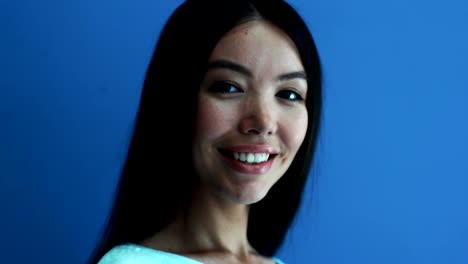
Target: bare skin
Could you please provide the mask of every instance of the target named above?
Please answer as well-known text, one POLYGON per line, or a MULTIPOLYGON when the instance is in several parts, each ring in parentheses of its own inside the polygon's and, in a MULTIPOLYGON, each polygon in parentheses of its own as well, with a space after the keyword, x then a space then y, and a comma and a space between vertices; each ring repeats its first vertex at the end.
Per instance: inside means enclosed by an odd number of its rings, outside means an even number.
POLYGON ((250 245, 246 238, 248 206, 231 203, 226 203, 220 200, 216 201, 204 192, 200 191, 194 200, 189 212, 182 214, 170 225, 154 236, 140 243, 142 245, 147 247, 180 255, 199 261, 206 264, 216 263, 243 264, 271 264, 275 262, 272 259, 264 257, 257 253, 250 245))

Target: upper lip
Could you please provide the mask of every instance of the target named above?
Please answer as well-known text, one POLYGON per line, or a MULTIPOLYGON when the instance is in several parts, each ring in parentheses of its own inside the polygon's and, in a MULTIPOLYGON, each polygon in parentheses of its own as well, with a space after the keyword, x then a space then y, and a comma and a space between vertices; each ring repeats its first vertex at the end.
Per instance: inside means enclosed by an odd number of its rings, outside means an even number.
POLYGON ((278 152, 275 148, 269 145, 263 144, 247 144, 243 145, 239 145, 227 147, 223 147, 222 149, 227 150, 232 152, 249 153, 260 153, 277 154, 278 152))

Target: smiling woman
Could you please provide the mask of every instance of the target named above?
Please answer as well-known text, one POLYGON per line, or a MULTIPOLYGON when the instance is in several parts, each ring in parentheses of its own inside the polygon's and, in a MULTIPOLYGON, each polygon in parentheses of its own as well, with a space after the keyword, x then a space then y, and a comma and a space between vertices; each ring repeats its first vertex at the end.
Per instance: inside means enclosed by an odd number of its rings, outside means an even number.
POLYGON ((173 13, 163 30, 148 68, 133 136, 116 195, 114 206, 104 233, 89 263, 197 263, 283 263, 275 255, 300 205, 303 189, 311 164, 318 132, 321 107, 321 75, 319 59, 313 39, 304 22, 290 5, 281 0, 187 0, 173 13), (188 112, 174 111, 167 116, 167 109, 160 103, 162 94, 173 90, 177 96, 177 104, 189 108, 188 112), (179 122, 182 127, 171 129, 172 122, 179 122), (173 145, 166 147, 160 143, 169 141, 173 145))
POLYGON ((307 92, 307 82, 302 78, 283 78, 297 72, 303 73, 303 66, 294 44, 286 34, 270 23, 260 20, 254 20, 235 27, 222 38, 213 51, 209 61, 209 67, 200 87, 194 144, 194 164, 204 186, 210 186, 227 200, 239 204, 249 204, 261 200, 272 186, 287 170, 304 139, 307 128, 307 110, 304 102, 307 92))

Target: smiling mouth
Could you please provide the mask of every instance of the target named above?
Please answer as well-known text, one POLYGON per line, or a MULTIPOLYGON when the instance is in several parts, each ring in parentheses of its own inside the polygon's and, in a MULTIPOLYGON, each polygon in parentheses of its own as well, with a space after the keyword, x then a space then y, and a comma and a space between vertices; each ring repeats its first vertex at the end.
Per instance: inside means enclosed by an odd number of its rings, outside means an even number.
POLYGON ((274 158, 277 154, 263 153, 240 152, 235 152, 224 149, 219 149, 219 151, 223 156, 235 161, 241 162, 247 164, 252 164, 252 165, 264 163, 274 158))

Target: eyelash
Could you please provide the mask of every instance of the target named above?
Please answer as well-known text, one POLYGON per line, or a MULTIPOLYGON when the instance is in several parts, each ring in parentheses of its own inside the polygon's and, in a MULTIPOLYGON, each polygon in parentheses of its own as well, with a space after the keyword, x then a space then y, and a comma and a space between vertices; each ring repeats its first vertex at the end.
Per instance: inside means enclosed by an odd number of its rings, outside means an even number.
MULTIPOLYGON (((214 93, 226 94, 235 93, 242 93, 243 91, 242 89, 237 86, 237 85, 227 81, 218 81, 214 83, 209 87, 208 91, 214 93)), ((303 101, 304 99, 300 94, 292 90, 281 90, 275 95, 282 99, 290 101, 303 101), (293 96, 293 98, 290 97, 293 96)))
POLYGON ((296 92, 291 90, 282 90, 277 93, 277 96, 284 93, 290 93, 285 97, 287 98, 284 98, 280 96, 280 98, 291 101, 303 101, 304 99, 303 97, 296 92), (290 98, 292 94, 294 97, 295 98, 291 99, 290 98))
POLYGON ((209 91, 213 93, 220 93, 222 94, 233 93, 233 91, 229 91, 230 88, 234 88, 236 91, 234 92, 243 92, 237 85, 230 82, 224 81, 217 81, 210 86, 208 90, 209 91))

